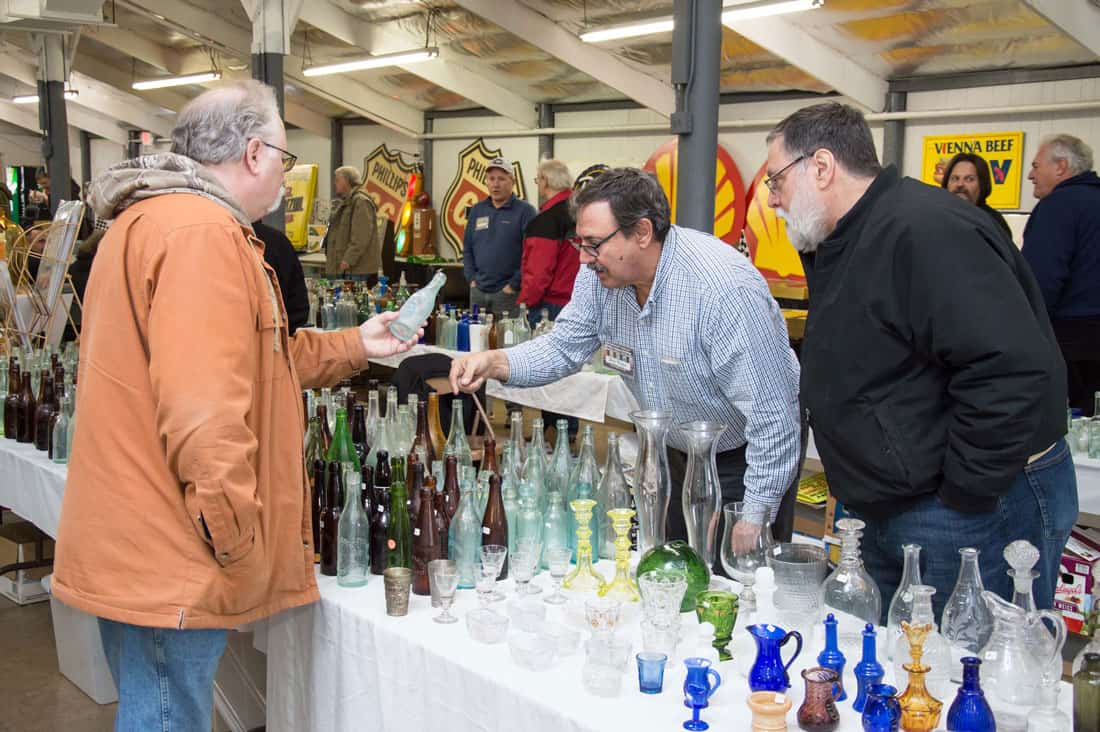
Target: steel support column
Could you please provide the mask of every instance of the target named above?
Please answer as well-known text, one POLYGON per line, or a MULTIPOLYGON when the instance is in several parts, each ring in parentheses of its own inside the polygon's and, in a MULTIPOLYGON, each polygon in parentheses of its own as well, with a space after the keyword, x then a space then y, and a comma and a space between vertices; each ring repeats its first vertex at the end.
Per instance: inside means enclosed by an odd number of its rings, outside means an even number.
POLYGON ((84 187, 91 181, 91 148, 90 150, 91 134, 84 130, 79 132, 81 164, 81 182, 84 187))
MULTIPOLYGON (((251 57, 252 77, 269 85, 274 89, 278 104, 280 117, 285 120, 285 108, 283 70, 284 55, 280 53, 268 53, 253 53, 251 57)), ((285 231, 285 201, 281 201, 279 207, 274 211, 265 215, 262 220, 267 225, 280 231, 285 231)))
POLYGON ((50 180, 50 212, 55 213, 60 202, 71 198, 70 184, 71 176, 67 115, 64 94, 67 72, 63 39, 59 34, 40 34, 33 39, 39 58, 38 78, 39 116, 40 128, 45 134, 42 144, 42 152, 50 180))
MULTIPOLYGON (((438 206, 442 205, 441 201, 437 202, 432 191, 433 168, 434 158, 433 141, 430 139, 425 139, 420 142, 422 147, 421 154, 421 160, 424 168, 423 181, 424 190, 432 197, 432 206, 438 206)), ((424 133, 430 133, 434 131, 434 119, 429 116, 425 116, 424 125, 424 133)))
MULTIPOLYGON (((904 160, 904 142, 905 120, 889 120, 884 122, 883 149, 882 162, 883 166, 895 165, 901 173, 904 160)), ((892 91, 887 93, 885 112, 901 112, 906 110, 907 102, 907 93, 903 91, 892 91)))
POLYGON ((714 232, 715 182, 722 28, 721 20, 722 0, 676 0, 674 4, 673 62, 672 79, 676 94, 676 111, 672 118, 672 131, 678 135, 678 156, 675 192, 675 220, 680 225, 707 232, 714 232))
MULTIPOLYGON (((538 128, 545 129, 553 128, 555 124, 555 115, 553 105, 546 103, 540 103, 537 108, 538 116, 538 128)), ((554 158, 554 136, 549 134, 538 135, 538 156, 540 160, 554 158)))
MULTIPOLYGON (((330 163, 329 178, 330 186, 336 170, 343 165, 344 125, 344 121, 339 118, 333 118, 331 123, 330 156, 330 163)), ((363 175, 366 176, 366 171, 362 171, 363 175)))

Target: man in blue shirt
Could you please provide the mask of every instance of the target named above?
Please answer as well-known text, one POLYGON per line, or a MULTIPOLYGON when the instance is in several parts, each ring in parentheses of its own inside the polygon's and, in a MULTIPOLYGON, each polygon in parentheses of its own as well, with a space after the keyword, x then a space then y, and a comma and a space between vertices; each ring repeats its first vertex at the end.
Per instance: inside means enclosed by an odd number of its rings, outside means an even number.
POLYGON ((514 315, 517 309, 516 299, 520 290, 524 229, 537 212, 530 204, 516 197, 513 192, 515 183, 513 167, 507 160, 498 157, 491 161, 486 171, 486 182, 489 192, 489 197, 471 207, 468 213, 463 245, 464 275, 470 287, 471 307, 476 304, 500 317, 506 310, 514 315))
MULTIPOLYGON (((742 254, 711 235, 670 224, 670 204, 654 177, 638 169, 620 168, 603 173, 574 197, 577 238, 571 241, 580 252, 581 265, 569 304, 561 311, 551 332, 514 348, 471 355, 453 362, 450 378, 453 390, 472 391, 491 377, 517 387, 539 386, 578 371, 602 344, 605 348, 605 364, 617 370, 643 409, 667 411, 677 423, 706 420, 725 425, 716 449, 723 502, 744 500, 744 519, 734 528, 733 545, 744 550, 758 538, 764 521, 773 521, 773 533, 789 539, 793 520, 793 489, 800 452, 798 386, 799 370, 781 313, 762 276, 742 254)), ((668 434, 673 489, 668 518, 669 538, 686 538, 680 491, 688 441, 675 426, 668 434)))
POLYGON ((1100 392, 1100 283, 1100 180, 1093 168, 1092 149, 1079 138, 1062 134, 1044 139, 1033 161, 1029 178, 1034 184, 1033 195, 1039 200, 1025 227, 1022 254, 1031 267, 1040 287, 1067 368, 1069 404, 1093 416, 1095 392, 1100 392))

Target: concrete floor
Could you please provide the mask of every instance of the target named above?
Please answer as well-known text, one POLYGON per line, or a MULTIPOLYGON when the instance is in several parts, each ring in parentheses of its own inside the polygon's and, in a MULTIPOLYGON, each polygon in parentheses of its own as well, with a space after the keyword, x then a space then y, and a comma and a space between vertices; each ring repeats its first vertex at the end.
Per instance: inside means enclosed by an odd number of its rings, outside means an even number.
POLYGON ((115 704, 99 706, 59 673, 49 602, 19 606, 0 596, 0 732, 107 732, 113 729, 115 704))

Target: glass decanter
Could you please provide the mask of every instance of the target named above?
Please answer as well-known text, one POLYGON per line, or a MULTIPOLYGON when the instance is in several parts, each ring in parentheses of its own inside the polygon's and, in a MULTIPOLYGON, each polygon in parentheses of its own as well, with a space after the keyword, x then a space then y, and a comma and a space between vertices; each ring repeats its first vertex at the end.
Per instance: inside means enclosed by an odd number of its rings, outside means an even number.
POLYGON ((900 624, 902 620, 911 621, 913 604, 912 586, 921 584, 920 559, 921 546, 916 544, 907 544, 902 547, 904 554, 904 565, 902 578, 889 604, 887 619, 887 652, 890 660, 894 660, 894 648, 897 641, 901 636, 900 624))
POLYGON ((633 471, 635 505, 638 515, 639 530, 638 535, 638 552, 643 555, 650 550, 665 543, 667 515, 671 492, 671 482, 667 457, 666 441, 667 433, 672 423, 671 415, 658 411, 637 411, 630 414, 639 436, 639 450, 633 471))
MULTIPOLYGON (((1040 552, 1035 546, 1024 540, 1018 540, 1010 543, 1004 550, 1005 561, 1010 567, 1008 573, 1014 584, 1013 604, 1029 613, 1038 611, 1033 596, 1033 582, 1040 575, 1034 568, 1040 558, 1040 552)), ((1034 655, 1045 658, 1050 656, 1054 639, 1041 623, 1033 628, 1028 640, 1034 655)), ((1060 676, 1061 670, 1061 660, 1059 655, 1054 662, 1055 666, 1049 671, 1060 676)))
POLYGON ((931 623, 911 623, 902 620, 903 637, 908 640, 911 663, 904 664, 903 668, 908 674, 908 686, 898 698, 902 712, 900 727, 908 732, 930 732, 937 727, 943 704, 930 693, 926 686, 925 677, 931 668, 921 663, 925 638, 934 629, 931 623))
MULTIPOLYGON (((458 396, 451 400, 452 416, 450 428, 444 450, 444 460, 447 456, 455 455, 458 460, 460 466, 473 466, 472 454, 465 430, 462 401, 458 396)), ((387 407, 387 422, 389 418, 389 407, 387 407)))
MULTIPOLYGON (((599 534, 601 538, 599 556, 604 559, 613 559, 617 557, 618 548, 618 539, 614 530, 611 514, 613 509, 631 509, 631 495, 621 463, 619 447, 619 436, 611 432, 607 436, 607 458, 597 493, 596 500, 603 509, 599 534)), ((630 515, 635 515, 633 510, 630 515)))
POLYGON ((847 656, 852 657, 859 653, 862 643, 862 631, 866 623, 878 624, 881 616, 881 594, 876 584, 864 567, 860 552, 860 538, 865 524, 861 519, 843 518, 836 522, 841 541, 841 557, 836 569, 826 578, 821 587, 822 620, 827 613, 832 613, 837 619, 840 648, 847 656))
POLYGON ((951 677, 953 681, 959 681, 960 659, 964 656, 976 656, 987 642, 993 627, 992 615, 981 595, 984 589, 979 568, 979 549, 964 547, 959 550, 960 558, 960 570, 954 589, 945 606, 941 618, 941 632, 950 647, 953 661, 951 677))
POLYGON ((688 455, 682 492, 682 507, 690 546, 701 556, 708 566, 714 567, 716 559, 718 517, 721 504, 721 486, 718 476, 716 462, 716 453, 719 438, 727 428, 721 423, 705 421, 694 421, 679 425, 679 429, 688 446, 688 455))
POLYGON ((562 588, 579 592, 596 592, 607 581, 592 565, 592 531, 590 527, 593 509, 596 505, 595 501, 589 498, 583 498, 570 501, 570 506, 575 516, 577 525, 577 559, 576 566, 565 578, 562 583, 562 588))
MULTIPOLYGON (((933 695, 941 699, 946 698, 951 691, 950 676, 951 662, 950 649, 946 641, 936 628, 932 606, 932 597, 935 593, 935 588, 925 585, 916 585, 911 588, 913 599, 912 625, 928 625, 929 629, 922 640, 922 654, 926 668, 926 684, 933 695)), ((907 660, 911 654, 911 644, 903 632, 893 643, 893 659, 895 680, 903 679, 907 660)))
POLYGON ((611 520, 611 527, 616 537, 614 543, 616 550, 615 556, 616 572, 612 581, 601 586, 598 592, 599 596, 606 597, 624 602, 637 602, 641 600, 637 585, 630 573, 630 539, 631 519, 635 516, 635 511, 629 508, 612 508, 608 513, 611 520))
POLYGON ((1022 706, 1032 706, 1038 702, 1040 684, 1044 673, 1061 673, 1055 670, 1055 665, 1065 640, 1066 626, 1059 613, 1047 610, 1029 612, 989 591, 983 591, 982 595, 993 615, 994 624, 990 639, 979 654, 983 664, 982 678, 987 694, 1001 701, 1022 706), (1054 631, 1049 655, 1043 656, 1035 653, 1035 643, 1031 637, 1039 632, 1051 634, 1043 620, 1049 621, 1054 631))
POLYGON ((969 656, 961 659, 962 669, 962 683, 947 713, 946 725, 949 730, 964 730, 968 732, 995 732, 996 726, 993 713, 980 685, 980 659, 969 656))

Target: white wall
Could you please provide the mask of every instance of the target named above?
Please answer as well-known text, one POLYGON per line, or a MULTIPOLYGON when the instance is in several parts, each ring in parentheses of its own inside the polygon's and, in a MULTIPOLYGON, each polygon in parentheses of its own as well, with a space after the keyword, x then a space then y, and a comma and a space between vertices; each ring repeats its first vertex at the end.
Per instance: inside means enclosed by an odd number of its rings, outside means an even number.
MULTIPOLYGON (((127 151, 125 146, 109 140, 93 139, 90 143, 91 178, 94 179, 101 174, 104 170, 125 160, 127 156, 127 151)), ((74 173, 77 166, 74 164, 74 173)), ((79 164, 79 157, 76 162, 79 164)))
POLYGON ((981 116, 977 114, 980 110, 999 107, 1093 100, 1100 100, 1100 79, 1083 79, 1057 82, 1012 85, 908 94, 907 106, 910 110, 971 109, 976 113, 973 118, 951 119, 943 122, 915 121, 906 123, 903 167, 905 174, 915 177, 920 175, 923 136, 971 132, 979 133, 1023 130, 1024 134, 1024 156, 1022 162, 1021 210, 1029 213, 1035 205, 1030 182, 1026 180, 1027 171, 1043 137, 1055 133, 1068 133, 1079 137, 1095 149, 1100 151, 1100 119, 1095 112, 1045 113, 1021 115, 981 116))
POLYGON ((298 162, 302 164, 318 164, 318 182, 317 197, 323 199, 330 198, 331 180, 331 144, 330 139, 302 129, 287 130, 287 140, 288 150, 298 157, 298 162))

